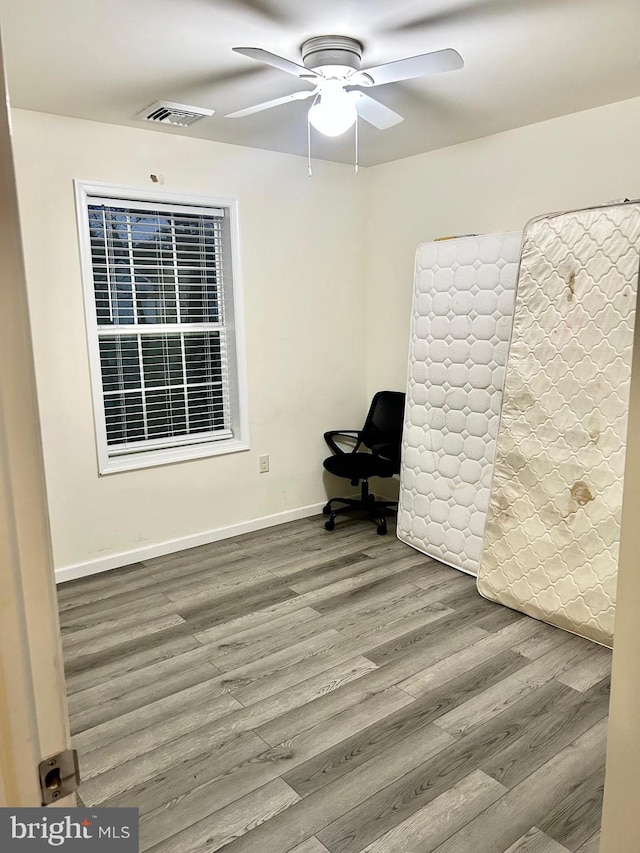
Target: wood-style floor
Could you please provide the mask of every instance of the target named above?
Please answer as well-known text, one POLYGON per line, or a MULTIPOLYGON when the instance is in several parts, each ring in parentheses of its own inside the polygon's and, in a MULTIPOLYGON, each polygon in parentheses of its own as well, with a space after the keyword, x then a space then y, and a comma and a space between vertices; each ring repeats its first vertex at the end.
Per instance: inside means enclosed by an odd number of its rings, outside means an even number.
POLYGON ((315 517, 65 584, 59 590, 74 746, 80 751, 82 801, 91 806, 136 806, 140 808, 141 850, 156 853, 286 853, 597 853, 604 769, 610 655, 605 649, 480 598, 471 578, 431 560, 363 521, 342 522, 332 534, 315 517))

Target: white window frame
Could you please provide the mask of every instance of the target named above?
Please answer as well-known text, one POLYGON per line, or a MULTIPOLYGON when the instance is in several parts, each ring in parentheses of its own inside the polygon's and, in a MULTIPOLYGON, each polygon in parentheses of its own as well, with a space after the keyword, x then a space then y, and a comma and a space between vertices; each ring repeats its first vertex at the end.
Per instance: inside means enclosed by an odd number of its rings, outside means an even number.
MULTIPOLYGON (((246 348, 237 199, 219 198, 190 194, 179 194, 75 179, 76 211, 84 296, 84 301, 99 474, 106 474, 249 450, 249 435, 247 405, 246 348), (228 224, 229 257, 225 257, 225 324, 228 360, 231 421, 231 437, 213 440, 187 436, 175 439, 175 445, 156 449, 152 447, 124 453, 108 447, 99 345, 99 329, 97 319, 88 212, 88 206, 99 200, 121 200, 129 204, 143 203, 207 209, 223 207, 228 224)), ((154 328, 170 332, 169 324, 154 328)))

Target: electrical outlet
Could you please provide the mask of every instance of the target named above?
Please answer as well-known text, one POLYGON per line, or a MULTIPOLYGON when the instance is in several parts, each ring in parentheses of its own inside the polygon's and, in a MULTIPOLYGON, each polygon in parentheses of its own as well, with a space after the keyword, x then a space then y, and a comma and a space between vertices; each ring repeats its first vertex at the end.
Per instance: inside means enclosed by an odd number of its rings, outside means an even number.
POLYGON ((269 472, 269 454, 262 455, 258 457, 259 466, 259 473, 265 473, 269 472))

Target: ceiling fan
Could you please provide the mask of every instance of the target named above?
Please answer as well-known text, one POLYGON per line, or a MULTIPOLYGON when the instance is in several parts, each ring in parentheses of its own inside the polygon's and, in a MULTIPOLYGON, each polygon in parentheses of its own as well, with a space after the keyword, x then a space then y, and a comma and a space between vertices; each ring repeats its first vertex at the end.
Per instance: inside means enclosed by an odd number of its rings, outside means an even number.
POLYGON ((307 40, 301 46, 302 65, 258 47, 234 47, 233 51, 293 75, 314 88, 302 90, 265 102, 230 113, 225 117, 240 118, 294 101, 314 99, 308 115, 310 124, 326 136, 337 136, 345 132, 354 124, 358 116, 378 129, 390 128, 403 120, 402 116, 367 94, 366 90, 378 86, 442 72, 460 69, 465 65, 460 55, 454 49, 445 49, 401 59, 365 69, 360 68, 363 46, 357 39, 345 36, 330 35, 314 37, 307 40))

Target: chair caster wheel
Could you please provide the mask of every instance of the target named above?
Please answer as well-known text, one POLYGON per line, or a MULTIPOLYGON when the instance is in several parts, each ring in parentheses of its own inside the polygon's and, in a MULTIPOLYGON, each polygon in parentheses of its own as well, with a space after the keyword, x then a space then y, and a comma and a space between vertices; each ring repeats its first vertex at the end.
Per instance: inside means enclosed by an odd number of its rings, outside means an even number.
POLYGON ((324 526, 326 530, 330 531, 334 530, 335 526, 335 521, 332 519, 330 519, 326 522, 325 522, 324 526))
POLYGON ((322 512, 324 515, 328 515, 332 512, 331 511, 330 503, 328 503, 323 507, 322 512))
POLYGON ((377 526, 376 530, 378 535, 386 535, 387 533, 387 528, 386 523, 385 525, 381 525, 377 526))

